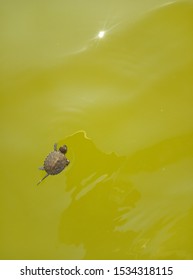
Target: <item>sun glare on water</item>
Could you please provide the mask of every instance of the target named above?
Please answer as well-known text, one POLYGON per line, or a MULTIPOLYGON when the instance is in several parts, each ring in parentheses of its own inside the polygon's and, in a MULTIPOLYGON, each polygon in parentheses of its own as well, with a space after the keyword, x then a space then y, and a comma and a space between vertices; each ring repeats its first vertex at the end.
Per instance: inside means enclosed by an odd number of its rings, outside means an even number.
POLYGON ((97 36, 97 37, 101 39, 102 38, 103 38, 106 32, 106 31, 103 30, 99 32, 97 36))

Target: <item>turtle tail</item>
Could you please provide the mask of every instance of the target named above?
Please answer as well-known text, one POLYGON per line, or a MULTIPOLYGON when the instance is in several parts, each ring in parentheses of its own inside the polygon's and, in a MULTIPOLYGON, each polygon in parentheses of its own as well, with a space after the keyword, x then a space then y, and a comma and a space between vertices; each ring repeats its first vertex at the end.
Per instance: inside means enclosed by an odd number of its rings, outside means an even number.
POLYGON ((49 176, 48 172, 37 184, 38 185, 47 177, 49 176))

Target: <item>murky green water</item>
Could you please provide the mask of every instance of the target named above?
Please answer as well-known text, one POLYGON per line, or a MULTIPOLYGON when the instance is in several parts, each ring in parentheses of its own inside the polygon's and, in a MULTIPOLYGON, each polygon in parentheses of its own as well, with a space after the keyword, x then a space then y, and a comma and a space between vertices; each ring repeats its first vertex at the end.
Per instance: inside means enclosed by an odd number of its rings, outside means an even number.
POLYGON ((193 217, 193 94, 192 78, 193 74, 193 2, 175 2, 163 6, 163 1, 99 1, 91 5, 89 1, 74 4, 59 0, 54 2, 34 1, 29 4, 25 1, 9 1, 1 2, 1 62, 0 66, 1 128, 0 146, 1 152, 0 259, 193 259, 192 223, 193 217), (60 175, 50 176, 37 187, 37 183, 46 173, 37 169, 42 165, 45 157, 52 149, 55 142, 67 145, 70 164, 60 175))

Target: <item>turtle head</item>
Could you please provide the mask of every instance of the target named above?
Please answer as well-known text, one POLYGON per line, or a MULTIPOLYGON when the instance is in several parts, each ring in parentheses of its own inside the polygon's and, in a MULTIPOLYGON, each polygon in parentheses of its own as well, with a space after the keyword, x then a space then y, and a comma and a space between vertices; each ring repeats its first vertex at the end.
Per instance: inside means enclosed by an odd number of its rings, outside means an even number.
POLYGON ((65 145, 61 147, 60 146, 59 150, 61 153, 66 154, 67 152, 67 146, 65 145))

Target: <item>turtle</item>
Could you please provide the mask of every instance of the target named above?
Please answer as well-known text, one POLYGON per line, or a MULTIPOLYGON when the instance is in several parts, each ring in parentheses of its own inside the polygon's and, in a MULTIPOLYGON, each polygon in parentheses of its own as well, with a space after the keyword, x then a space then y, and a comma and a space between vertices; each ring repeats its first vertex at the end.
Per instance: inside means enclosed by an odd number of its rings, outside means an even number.
POLYGON ((41 167, 39 167, 40 170, 44 170, 48 173, 36 184, 38 185, 47 177, 50 175, 55 175, 59 173, 63 170, 65 169, 65 167, 69 165, 70 161, 66 158, 65 154, 67 153, 67 146, 65 145, 61 146, 57 151, 57 143, 55 143, 54 146, 54 151, 50 152, 44 161, 44 165, 41 167))

